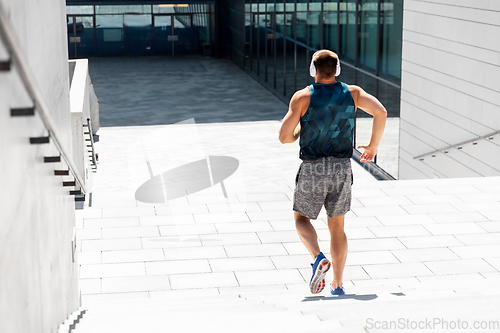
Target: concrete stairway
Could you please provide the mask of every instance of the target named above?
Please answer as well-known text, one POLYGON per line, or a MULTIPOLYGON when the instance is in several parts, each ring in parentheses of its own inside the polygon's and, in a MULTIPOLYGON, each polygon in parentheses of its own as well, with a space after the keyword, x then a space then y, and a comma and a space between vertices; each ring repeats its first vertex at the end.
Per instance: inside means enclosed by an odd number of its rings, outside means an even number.
POLYGON ((77 333, 124 332, 215 332, 307 332, 312 330, 316 332, 332 332, 332 329, 341 327, 337 320, 322 321, 315 313, 304 314, 298 309, 289 309, 283 306, 265 303, 257 298, 253 299, 241 297, 237 295, 217 295, 198 297, 182 297, 182 296, 146 299, 130 299, 89 303, 84 307, 87 311, 72 332, 77 333))

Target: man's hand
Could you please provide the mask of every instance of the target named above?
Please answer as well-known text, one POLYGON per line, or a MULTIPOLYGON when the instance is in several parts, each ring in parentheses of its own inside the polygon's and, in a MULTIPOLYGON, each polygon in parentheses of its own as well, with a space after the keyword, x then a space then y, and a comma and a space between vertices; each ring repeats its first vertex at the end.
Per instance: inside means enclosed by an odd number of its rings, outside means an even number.
POLYGON ((367 146, 359 146, 356 148, 363 148, 364 150, 361 156, 360 157, 360 162, 367 162, 372 161, 377 153, 377 149, 372 147, 369 145, 367 146))

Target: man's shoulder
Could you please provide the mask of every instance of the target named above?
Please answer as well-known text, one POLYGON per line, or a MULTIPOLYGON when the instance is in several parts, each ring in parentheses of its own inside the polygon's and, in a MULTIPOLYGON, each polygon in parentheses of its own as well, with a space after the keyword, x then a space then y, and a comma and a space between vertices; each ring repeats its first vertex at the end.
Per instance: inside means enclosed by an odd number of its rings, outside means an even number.
POLYGON ((292 97, 292 99, 298 101, 302 101, 309 100, 311 95, 311 93, 309 87, 306 87, 297 91, 296 91, 292 97))

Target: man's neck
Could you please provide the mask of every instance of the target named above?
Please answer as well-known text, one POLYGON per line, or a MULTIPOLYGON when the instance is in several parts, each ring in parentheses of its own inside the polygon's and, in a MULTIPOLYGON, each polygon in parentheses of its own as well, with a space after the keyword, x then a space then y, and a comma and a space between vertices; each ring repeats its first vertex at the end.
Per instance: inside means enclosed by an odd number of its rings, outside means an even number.
POLYGON ((315 83, 328 84, 332 84, 336 82, 335 77, 329 79, 319 78, 315 78, 315 83))

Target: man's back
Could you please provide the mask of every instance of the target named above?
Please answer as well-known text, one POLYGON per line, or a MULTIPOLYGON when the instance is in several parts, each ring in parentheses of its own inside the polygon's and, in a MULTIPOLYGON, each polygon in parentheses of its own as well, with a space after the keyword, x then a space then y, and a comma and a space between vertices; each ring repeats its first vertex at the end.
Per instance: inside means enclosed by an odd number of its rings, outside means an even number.
POLYGON ((316 83, 309 86, 310 96, 309 106, 306 112, 300 119, 301 130, 300 133, 300 158, 304 160, 316 159, 329 156, 341 158, 348 158, 352 157, 353 144, 353 136, 355 117, 355 104, 348 86, 341 82, 336 82, 331 84, 326 84, 316 83))

